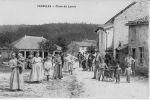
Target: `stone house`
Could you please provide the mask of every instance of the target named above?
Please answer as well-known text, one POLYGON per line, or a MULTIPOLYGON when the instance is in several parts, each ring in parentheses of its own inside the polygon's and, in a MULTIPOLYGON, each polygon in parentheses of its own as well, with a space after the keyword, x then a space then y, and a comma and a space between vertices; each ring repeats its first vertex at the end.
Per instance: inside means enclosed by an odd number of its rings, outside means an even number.
MULTIPOLYGON (((133 2, 129 5, 114 16, 104 24, 104 28, 106 32, 107 33, 112 34, 114 34, 110 36, 114 38, 112 39, 111 43, 112 41, 113 55, 115 59, 117 55, 118 56, 122 56, 118 58, 124 58, 125 54, 118 54, 116 53, 120 53, 120 50, 124 49, 128 49, 128 45, 129 29, 127 25, 125 24, 128 23, 130 21, 131 21, 144 17, 148 15, 148 9, 149 1, 147 0, 140 1, 142 0, 133 2)), ((122 50, 126 52, 122 52, 123 53, 129 53, 125 51, 127 50, 122 50)), ((122 61, 121 59, 120 61, 122 61)))
POLYGON ((145 17, 132 21, 129 21, 127 24, 127 25, 129 28, 129 34, 128 38, 129 37, 128 41, 129 47, 129 52, 133 57, 133 58, 137 59, 138 63, 138 65, 143 66, 148 66, 149 64, 149 58, 148 54, 149 56, 148 41, 148 37, 149 21, 149 16, 145 16, 145 17))

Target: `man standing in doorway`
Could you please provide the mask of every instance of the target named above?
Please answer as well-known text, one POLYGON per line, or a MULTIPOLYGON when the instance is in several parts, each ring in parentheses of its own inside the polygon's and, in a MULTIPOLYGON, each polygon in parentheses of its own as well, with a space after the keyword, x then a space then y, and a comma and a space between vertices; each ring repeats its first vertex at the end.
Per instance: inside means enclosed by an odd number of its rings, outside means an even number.
POLYGON ((135 59, 132 58, 130 54, 127 54, 127 58, 126 56, 125 61, 126 67, 131 67, 132 71, 133 70, 133 66, 132 66, 134 62, 135 64, 135 59))
POLYGON ((96 54, 95 63, 94 73, 94 77, 91 79, 96 79, 97 72, 99 67, 100 67, 102 60, 103 60, 101 55, 98 50, 96 50, 96 54))

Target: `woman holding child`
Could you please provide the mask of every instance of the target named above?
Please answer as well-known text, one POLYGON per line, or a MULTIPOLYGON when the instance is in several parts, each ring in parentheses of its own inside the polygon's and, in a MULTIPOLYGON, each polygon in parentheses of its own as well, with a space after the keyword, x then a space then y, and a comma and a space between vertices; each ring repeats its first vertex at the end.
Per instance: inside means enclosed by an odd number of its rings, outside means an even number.
POLYGON ((24 60, 21 53, 18 53, 18 60, 16 57, 16 53, 13 52, 11 55, 11 58, 9 62, 9 65, 12 70, 11 69, 10 83, 10 89, 14 91, 21 91, 23 88, 23 74, 22 74, 24 67, 24 60))

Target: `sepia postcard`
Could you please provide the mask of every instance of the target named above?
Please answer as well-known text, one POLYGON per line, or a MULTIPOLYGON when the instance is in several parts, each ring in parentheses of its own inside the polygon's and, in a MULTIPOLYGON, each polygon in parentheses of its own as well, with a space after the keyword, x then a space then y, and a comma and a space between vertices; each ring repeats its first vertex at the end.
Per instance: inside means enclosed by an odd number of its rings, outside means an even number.
POLYGON ((150 47, 149 38, 149 10, 150 0, 0 0, 0 99, 7 98, 62 98, 69 99, 67 98, 90 99, 149 99, 149 45, 150 47))

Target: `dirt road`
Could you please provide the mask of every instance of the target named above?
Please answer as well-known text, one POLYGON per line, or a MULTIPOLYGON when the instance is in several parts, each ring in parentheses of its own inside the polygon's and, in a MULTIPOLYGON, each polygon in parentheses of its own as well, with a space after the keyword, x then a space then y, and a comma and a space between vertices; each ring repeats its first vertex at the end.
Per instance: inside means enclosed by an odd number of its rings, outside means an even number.
POLYGON ((106 99, 104 98, 110 99, 108 98, 115 99, 120 99, 120 98, 124 99, 128 98, 129 99, 133 98, 134 99, 138 98, 142 99, 145 98, 145 99, 149 97, 149 89, 148 85, 149 85, 148 81, 142 80, 140 80, 136 78, 132 79, 131 83, 126 83, 125 78, 123 77, 121 77, 121 82, 120 84, 116 84, 113 82, 104 82, 91 79, 93 76, 93 72, 83 71, 82 70, 82 69, 78 67, 78 63, 75 63, 74 68, 75 66, 75 69, 73 73, 73 74, 74 75, 64 74, 64 78, 61 80, 50 80, 48 83, 45 79, 42 83, 38 84, 32 84, 28 82, 29 72, 25 72, 24 75, 24 81, 25 79, 24 87, 23 91, 19 92, 11 92, 9 89, 9 81, 10 73, 0 73, 0 97, 23 97, 27 98, 32 97, 40 97, 59 98, 91 98, 106 99))
POLYGON ((10 73, 0 73, 0 97, 22 97, 20 98, 25 97, 25 98, 34 97, 41 97, 58 98, 75 98, 79 96, 79 93, 80 89, 79 91, 80 86, 77 83, 76 77, 72 75, 64 74, 64 78, 61 80, 50 80, 48 83, 45 79, 42 83, 38 84, 29 83, 28 79, 29 73, 30 72, 26 72, 25 74, 24 72, 24 78, 25 82, 24 83, 24 87, 23 91, 15 92, 11 92, 9 89, 9 81, 10 73))
MULTIPOLYGON (((145 99, 149 97, 149 84, 147 80, 140 80, 136 78, 132 78, 131 83, 126 83, 125 77, 121 77, 121 83, 119 84, 115 84, 115 82, 106 82, 98 81, 94 79, 90 79, 93 77, 93 72, 82 71, 82 69, 80 68, 76 68, 75 72, 77 79, 80 84, 83 84, 83 90, 85 91, 80 94, 80 98, 91 98, 108 99, 121 99, 119 98, 126 99, 134 99, 138 98, 143 99, 143 98, 145 99)), ((78 66, 78 64, 75 65, 78 66)))

